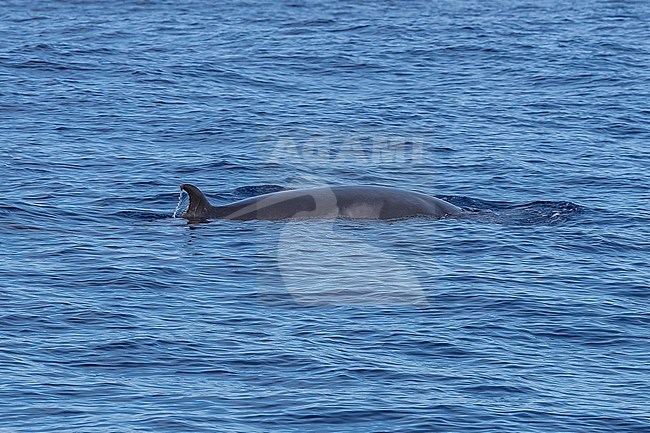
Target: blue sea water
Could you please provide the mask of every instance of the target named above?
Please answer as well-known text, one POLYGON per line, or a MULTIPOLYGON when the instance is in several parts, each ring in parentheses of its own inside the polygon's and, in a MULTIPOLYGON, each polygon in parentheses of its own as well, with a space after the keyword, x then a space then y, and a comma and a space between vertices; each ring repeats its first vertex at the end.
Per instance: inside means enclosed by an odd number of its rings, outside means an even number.
POLYGON ((650 432, 650 4, 646 1, 308 1, 62 1, 4 0, 0 11, 0 432, 650 432), (441 220, 232 222, 193 224, 172 215, 179 199, 179 184, 197 184, 217 204, 282 188, 350 184, 389 185, 438 195, 471 211, 468 217, 441 220))

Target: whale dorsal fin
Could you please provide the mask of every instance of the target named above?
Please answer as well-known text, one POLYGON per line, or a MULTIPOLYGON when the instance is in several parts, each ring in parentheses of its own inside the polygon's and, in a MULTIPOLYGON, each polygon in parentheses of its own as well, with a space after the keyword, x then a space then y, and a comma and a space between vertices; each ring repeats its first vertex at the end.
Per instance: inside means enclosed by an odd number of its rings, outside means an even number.
POLYGON ((185 212, 182 216, 183 218, 192 219, 205 219, 209 218, 212 207, 207 199, 201 190, 195 186, 190 184, 184 184, 179 187, 189 195, 189 204, 185 212))

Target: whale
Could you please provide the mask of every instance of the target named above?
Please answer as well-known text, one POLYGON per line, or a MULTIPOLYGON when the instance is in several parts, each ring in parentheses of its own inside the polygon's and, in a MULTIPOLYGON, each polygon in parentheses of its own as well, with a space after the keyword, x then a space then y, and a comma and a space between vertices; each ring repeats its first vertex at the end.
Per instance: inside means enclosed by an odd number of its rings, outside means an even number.
POLYGON ((285 190, 261 195, 222 205, 213 206, 199 188, 191 184, 182 184, 179 189, 186 192, 189 198, 189 203, 181 217, 191 221, 205 221, 218 219, 233 220, 281 220, 304 219, 349 219, 388 220, 424 217, 438 219, 461 214, 463 209, 441 199, 422 193, 392 187, 376 186, 338 186, 285 190))

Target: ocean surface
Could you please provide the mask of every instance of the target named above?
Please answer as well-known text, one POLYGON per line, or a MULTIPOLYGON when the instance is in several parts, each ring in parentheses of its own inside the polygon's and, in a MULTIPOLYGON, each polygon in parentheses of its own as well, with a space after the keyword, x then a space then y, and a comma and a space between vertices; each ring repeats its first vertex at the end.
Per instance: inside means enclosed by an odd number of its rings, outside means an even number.
POLYGON ((310 1, 63 1, 5 0, 0 7, 0 432, 244 432, 513 432, 650 432, 650 1, 310 1), (428 193, 451 201, 468 211, 460 218, 383 221, 216 221, 197 225, 173 216, 182 182, 198 185, 215 205, 284 188, 330 185, 386 185, 428 193))

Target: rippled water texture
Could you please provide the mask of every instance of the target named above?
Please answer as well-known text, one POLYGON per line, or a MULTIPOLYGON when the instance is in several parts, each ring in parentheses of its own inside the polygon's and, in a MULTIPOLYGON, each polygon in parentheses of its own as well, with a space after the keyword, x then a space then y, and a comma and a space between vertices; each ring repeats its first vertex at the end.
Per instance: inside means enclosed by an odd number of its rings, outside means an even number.
POLYGON ((8 432, 561 432, 646 432, 650 430, 649 192, 650 178, 650 4, 646 1, 270 1, 8 1, 0 6, 0 430, 8 432), (441 220, 236 222, 192 224, 173 216, 182 182, 196 184, 217 204, 286 188, 352 184, 395 186, 441 196, 470 211, 468 217, 441 220))

